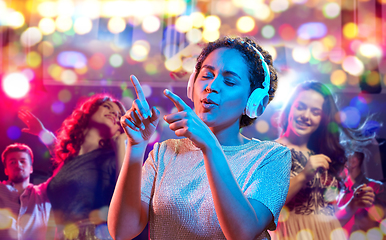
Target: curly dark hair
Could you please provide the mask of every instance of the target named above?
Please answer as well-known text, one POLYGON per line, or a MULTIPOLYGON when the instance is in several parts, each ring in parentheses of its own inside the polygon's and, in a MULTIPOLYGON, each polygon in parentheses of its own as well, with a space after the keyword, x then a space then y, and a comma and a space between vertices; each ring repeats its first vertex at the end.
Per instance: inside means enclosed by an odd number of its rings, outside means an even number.
MULTIPOLYGON (((201 69, 203 63, 209 54, 215 50, 219 48, 225 48, 234 49, 238 50, 241 54, 249 70, 249 74, 250 90, 249 95, 257 88, 263 88, 263 83, 265 78, 265 74, 260 57, 254 48, 256 48, 263 56, 269 68, 270 72, 270 88, 268 92, 269 96, 269 103, 274 97, 277 87, 277 73, 273 66, 272 56, 251 38, 247 37, 235 37, 225 36, 213 42, 210 42, 201 52, 197 59, 197 62, 195 68, 196 74, 194 79, 196 79, 201 69)), ((253 119, 248 117, 247 115, 243 115, 240 120, 240 128, 247 126, 252 124, 256 118, 253 119)))
MULTIPOLYGON (((71 115, 65 119, 60 128, 57 135, 58 136, 55 147, 55 156, 56 154, 55 163, 58 165, 78 155, 81 146, 84 142, 85 137, 84 130, 88 127, 89 121, 91 117, 103 103, 109 101, 113 102, 118 105, 122 115, 124 115, 126 111, 124 107, 120 102, 109 95, 105 94, 99 94, 93 96, 89 98, 85 101, 73 111, 71 115)), ((101 140, 99 144, 101 148, 107 149, 111 149, 110 139, 101 140)))
POLYGON ((320 82, 316 81, 306 81, 298 85, 281 113, 279 120, 279 125, 281 129, 281 136, 287 131, 289 113, 294 102, 299 93, 305 90, 313 90, 323 95, 324 101, 322 108, 322 118, 319 126, 316 131, 312 133, 309 139, 307 147, 315 153, 318 154, 323 154, 329 157, 332 161, 330 164, 328 171, 338 180, 340 187, 343 187, 343 182, 339 175, 342 172, 347 161, 345 150, 340 141, 340 134, 343 134, 347 138, 351 140, 362 141, 367 141, 368 139, 361 136, 361 128, 354 129, 343 126, 338 116, 339 110, 334 96, 331 90, 327 86, 320 82))

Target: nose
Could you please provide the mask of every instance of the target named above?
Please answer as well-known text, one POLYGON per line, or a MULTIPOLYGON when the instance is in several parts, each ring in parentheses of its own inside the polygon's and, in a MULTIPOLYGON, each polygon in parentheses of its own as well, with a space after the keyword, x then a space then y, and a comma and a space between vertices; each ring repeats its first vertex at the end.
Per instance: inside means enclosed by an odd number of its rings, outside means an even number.
POLYGON ((305 110, 301 116, 301 118, 304 122, 304 120, 309 120, 311 112, 310 114, 310 110, 306 110, 306 112, 305 110))
POLYGON ((209 82, 205 89, 208 93, 209 92, 219 93, 220 89, 221 76, 218 75, 209 82))
POLYGON ((113 114, 114 117, 117 118, 118 114, 116 111, 113 110, 109 112, 112 114, 113 114))

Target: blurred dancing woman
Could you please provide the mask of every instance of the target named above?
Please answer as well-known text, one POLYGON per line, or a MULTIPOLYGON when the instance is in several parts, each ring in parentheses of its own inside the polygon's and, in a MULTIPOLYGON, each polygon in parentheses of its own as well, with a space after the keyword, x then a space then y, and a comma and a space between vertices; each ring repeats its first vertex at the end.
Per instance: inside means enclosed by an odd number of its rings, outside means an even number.
MULTIPOLYGON (((59 130, 55 148, 55 162, 58 166, 49 182, 47 193, 52 205, 56 226, 56 239, 111 239, 108 233, 106 223, 107 211, 114 189, 116 181, 125 153, 125 136, 119 123, 120 117, 125 113, 125 109, 121 103, 107 95, 97 95, 88 99, 65 120, 59 130)), ((24 131, 37 135, 39 131, 46 130, 38 119, 26 111, 22 111, 19 115, 29 128, 24 131)))
POLYGON ((131 79, 136 89, 138 98, 134 102, 131 108, 120 121, 129 139, 125 159, 117 183, 110 207, 108 221, 110 233, 117 239, 130 239, 139 234, 148 222, 150 223, 150 239, 268 239, 267 229, 275 229, 279 213, 284 203, 289 184, 290 153, 287 148, 277 143, 246 138, 240 134, 240 128, 251 124, 273 98, 277 84, 276 72, 272 66, 272 56, 251 39, 226 37, 208 44, 201 53, 188 85, 188 96, 194 101, 194 111, 179 97, 168 90, 163 93, 177 106, 178 112, 164 116, 165 120, 176 135, 186 137, 182 139, 173 139, 156 144, 142 168, 145 148, 158 123, 159 113, 155 107, 149 108, 138 81, 133 75, 131 79))
POLYGON ((280 118, 280 124, 282 128, 282 133, 277 141, 291 149, 292 157, 291 177, 289 190, 286 202, 289 218, 279 223, 276 233, 278 239, 297 239, 297 233, 300 238, 307 238, 306 234, 311 234, 315 240, 321 240, 330 239, 330 235, 335 239, 346 239, 340 227, 348 221, 358 208, 369 206, 373 203, 374 195, 372 188, 362 185, 357 188, 354 195, 342 209, 336 209, 336 203, 337 195, 343 187, 343 182, 339 176, 347 160, 345 156, 345 149, 340 145, 338 127, 347 137, 352 139, 356 135, 356 130, 344 128, 338 120, 338 110, 331 91, 322 83, 314 81, 308 81, 298 86, 284 109, 280 118))

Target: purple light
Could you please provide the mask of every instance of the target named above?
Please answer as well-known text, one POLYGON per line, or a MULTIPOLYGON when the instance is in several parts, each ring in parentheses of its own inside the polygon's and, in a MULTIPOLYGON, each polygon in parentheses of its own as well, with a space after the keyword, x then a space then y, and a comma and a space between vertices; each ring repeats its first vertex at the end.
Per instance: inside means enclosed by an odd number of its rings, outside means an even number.
POLYGON ((21 135, 21 129, 16 126, 13 126, 9 127, 7 131, 7 135, 10 139, 14 140, 18 139, 21 135))
POLYGON ((84 54, 74 51, 63 51, 57 56, 57 60, 60 65, 64 67, 81 68, 87 65, 87 59, 84 54))
POLYGON ((51 109, 54 113, 58 114, 62 113, 65 107, 64 103, 60 101, 56 101, 52 104, 51 109))
POLYGON ((341 113, 342 115, 343 125, 350 128, 354 128, 358 127, 361 117, 360 113, 358 109, 354 107, 347 107, 343 109, 341 113))
POLYGON ((298 28, 298 29, 297 33, 299 37, 306 39, 315 39, 320 38, 325 36, 327 32, 327 28, 325 25, 325 24, 317 22, 311 22, 303 24, 298 28))

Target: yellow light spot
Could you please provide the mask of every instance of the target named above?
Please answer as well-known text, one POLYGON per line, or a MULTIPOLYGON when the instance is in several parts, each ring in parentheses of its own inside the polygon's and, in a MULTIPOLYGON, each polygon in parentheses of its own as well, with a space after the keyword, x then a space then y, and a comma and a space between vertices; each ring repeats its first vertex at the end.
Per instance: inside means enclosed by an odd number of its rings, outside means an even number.
POLYGON ((201 28, 204 24, 205 18, 204 14, 200 12, 192 12, 190 16, 192 20, 193 27, 197 28, 201 28))
POLYGON ((217 16, 212 15, 205 18, 204 25, 205 31, 216 31, 220 28, 221 24, 221 21, 219 17, 217 16))
POLYGON ((358 33, 358 26, 354 23, 350 22, 350 23, 345 24, 343 28, 343 35, 348 39, 352 39, 356 37, 358 33))
POLYGON ((66 225, 63 231, 64 235, 67 239, 75 239, 77 238, 79 234, 79 230, 77 226, 74 224, 69 224, 67 225, 66 225))
MULTIPOLYGON (((7 25, 8 25, 13 28, 18 28, 24 25, 25 21, 25 19, 22 13, 18 12, 12 12, 8 14, 6 14, 7 25)), ((1 20, 1 16, 0 18, 1 20)))
POLYGON ((50 18, 42 18, 39 22, 38 26, 41 31, 44 35, 49 35, 55 32, 56 25, 54 20, 50 18))
POLYGON ((92 23, 90 19, 86 17, 80 17, 76 19, 74 25, 74 30, 77 34, 82 35, 86 34, 90 32, 92 28, 92 23))
POLYGON ((100 218, 99 214, 99 210, 97 209, 92 211, 89 214, 89 218, 90 222, 97 225, 98 224, 102 223, 104 221, 100 218))
POLYGON ((308 63, 310 61, 311 57, 311 55, 309 49, 307 47, 299 46, 300 47, 295 47, 292 52, 292 56, 295 61, 301 63, 308 63))
POLYGON ((253 18, 249 16, 243 16, 238 19, 236 24, 237 28, 240 32, 245 33, 252 31, 255 27, 255 22, 253 18))
POLYGON ((142 29, 147 33, 152 33, 158 31, 160 27, 160 23, 161 25, 159 18, 155 16, 149 16, 145 17, 142 23, 142 29))
POLYGON ((281 211, 279 217, 278 221, 280 222, 284 222, 287 221, 290 215, 290 211, 289 211, 288 207, 284 206, 281 211))
POLYGON ((82 75, 86 73, 87 73, 88 69, 86 65, 83 66, 79 68, 76 68, 74 69, 77 74, 82 75))
POLYGON ((259 120, 256 124, 256 130, 260 133, 264 134, 264 133, 268 132, 269 128, 269 124, 264 120, 259 120))
POLYGON ((212 42, 216 40, 220 37, 220 32, 218 30, 210 31, 209 31, 205 29, 202 34, 203 38, 206 42, 212 42))
POLYGON ((330 236, 330 240, 336 240, 347 239, 347 235, 348 235, 346 230, 342 228, 337 228, 332 231, 331 230, 330 236))
POLYGON ((63 68, 55 64, 51 64, 48 69, 48 71, 51 77, 56 80, 59 81, 60 81, 60 77, 63 70, 63 68))
POLYGON ((68 69, 63 71, 62 72, 60 76, 61 81, 65 84, 67 85, 71 85, 75 84, 77 80, 77 76, 75 72, 71 70, 68 69))
POLYGON ((58 94, 58 98, 61 102, 66 103, 70 101, 72 97, 72 95, 70 91, 66 89, 61 90, 58 94))
POLYGON ((38 51, 44 56, 47 57, 52 55, 54 51, 54 47, 53 46, 50 42, 46 41, 42 41, 44 42, 39 43, 38 47, 38 51))
POLYGON ((150 50, 150 45, 147 41, 143 40, 137 40, 132 46, 130 50, 130 57, 134 60, 140 62, 145 61, 147 58, 148 54, 150 50))
POLYGON ((296 240, 312 240, 314 239, 313 232, 309 229, 302 229, 304 230, 300 230, 296 235, 296 240))
POLYGON ((175 24, 177 31, 184 33, 185 33, 191 30, 193 26, 193 24, 192 19, 188 16, 185 15, 183 16, 178 17, 175 24))
POLYGON ((31 27, 29 28, 28 28, 21 34, 20 39, 21 42, 24 47, 29 47, 33 46, 38 43, 42 40, 42 34, 38 27, 31 27))
POLYGON ((126 27, 126 23, 124 19, 120 17, 111 17, 108 23, 108 28, 111 33, 117 34, 124 31, 126 27))
POLYGON ((29 52, 26 56, 26 59, 27 65, 31 67, 31 68, 35 68, 39 66, 40 66, 40 65, 42 61, 42 59, 39 53, 32 51, 33 52, 29 52))
POLYGON ((182 67, 182 62, 180 58, 178 57, 173 57, 171 58, 167 60, 166 59, 165 65, 166 69, 173 72, 174 71, 176 71, 182 67))
POLYGON ((166 12, 168 15, 175 16, 182 14, 186 9, 186 5, 185 1, 181 0, 168 0, 166 3, 166 12))
POLYGON ((371 73, 366 76, 366 83, 371 86, 375 86, 381 83, 379 82, 381 81, 379 73, 375 71, 372 71, 371 73))
POLYGON ((187 32, 186 36, 189 42, 192 43, 197 43, 201 41, 202 39, 202 33, 200 29, 192 28, 194 29, 192 29, 188 32, 187 32))
POLYGON ((60 32, 65 32, 71 29, 73 23, 72 18, 68 16, 63 16, 61 15, 57 17, 55 21, 57 30, 60 32))
POLYGON ((330 77, 331 83, 337 86, 343 85, 346 81, 347 80, 347 76, 345 72, 342 70, 338 69, 338 70, 333 71, 330 77))
POLYGON ((53 17, 57 16, 57 2, 50 1, 46 1, 41 3, 40 3, 37 8, 39 14, 43 17, 53 17))
POLYGON ((9 229, 12 225, 12 219, 17 219, 17 217, 12 213, 10 209, 6 208, 2 209, 0 209, 0 230, 9 229))

